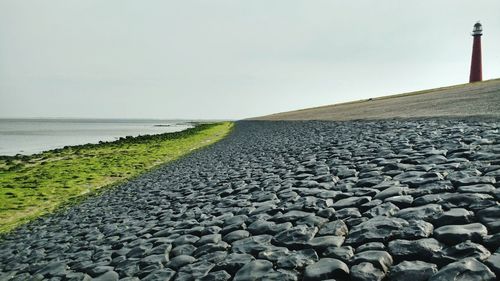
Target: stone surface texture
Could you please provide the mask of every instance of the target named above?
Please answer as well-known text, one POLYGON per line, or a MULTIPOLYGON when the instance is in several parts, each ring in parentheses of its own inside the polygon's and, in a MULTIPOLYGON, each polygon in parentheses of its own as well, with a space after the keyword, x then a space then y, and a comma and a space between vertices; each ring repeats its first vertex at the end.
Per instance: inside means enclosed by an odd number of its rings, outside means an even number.
POLYGON ((0 280, 347 280, 498 280, 500 227, 500 120, 481 118, 415 119, 337 122, 315 121, 281 122, 239 121, 230 136, 214 145, 143 175, 72 207, 33 221, 0 238, 0 280))

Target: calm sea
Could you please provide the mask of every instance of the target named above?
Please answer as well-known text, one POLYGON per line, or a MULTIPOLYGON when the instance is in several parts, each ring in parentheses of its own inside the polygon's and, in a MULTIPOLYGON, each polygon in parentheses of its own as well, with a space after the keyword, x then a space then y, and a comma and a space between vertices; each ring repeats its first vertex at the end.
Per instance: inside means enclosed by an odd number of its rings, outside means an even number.
POLYGON ((97 143, 100 141, 112 141, 124 136, 135 136, 149 134, 156 134, 179 131, 192 127, 190 121, 154 120, 106 119, 102 120, 94 119, 0 119, 0 155, 12 155, 21 154, 28 155, 69 145, 77 145, 91 143, 97 143))

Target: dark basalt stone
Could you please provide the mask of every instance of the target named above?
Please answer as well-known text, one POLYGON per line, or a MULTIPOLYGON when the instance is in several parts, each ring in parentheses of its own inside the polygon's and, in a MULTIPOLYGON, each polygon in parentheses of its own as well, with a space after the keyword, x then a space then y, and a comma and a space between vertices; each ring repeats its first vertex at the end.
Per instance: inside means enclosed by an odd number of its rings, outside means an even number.
POLYGON ((271 239, 274 238, 270 235, 260 235, 256 236, 253 236, 243 239, 232 242, 232 251, 235 253, 245 253, 255 255, 264 250, 265 250, 271 246, 271 239))
POLYGON ((248 226, 247 230, 254 235, 268 234, 273 235, 291 228, 293 226, 292 223, 288 222, 277 224, 273 222, 261 220, 256 220, 256 221, 252 223, 248 226))
POLYGON ((426 239, 412 240, 400 240, 400 239, 389 242, 388 249, 393 258, 398 261, 413 260, 429 261, 433 261, 443 248, 445 246, 434 238, 424 238, 426 239))
POLYGON ((492 281, 496 280, 495 274, 486 266, 480 262, 473 258, 468 258, 449 264, 442 268, 434 275, 428 281, 443 281, 456 280, 479 281, 492 281))
POLYGON ((283 231, 275 235, 272 239, 272 243, 279 246, 283 246, 287 247, 291 249, 303 249, 313 237, 314 237, 318 230, 318 228, 314 227, 308 227, 303 225, 299 225, 287 230, 283 231))
POLYGON ((395 186, 385 189, 377 194, 372 198, 377 199, 383 200, 390 197, 396 196, 405 195, 409 192, 409 188, 406 186, 395 186))
POLYGON ((467 224, 472 222, 474 215, 474 213, 465 209, 461 208, 453 208, 437 216, 433 221, 434 226, 438 226, 437 227, 449 224, 467 224))
POLYGON ((362 214, 370 218, 372 218, 378 216, 392 216, 397 213, 400 209, 397 206, 390 202, 386 202, 386 203, 379 204, 379 205, 370 209, 364 213, 362 214))
POLYGON ((329 247, 322 252, 321 256, 331 258, 338 259, 346 263, 348 263, 354 255, 354 251, 352 247, 350 246, 344 246, 340 247, 329 247))
POLYGON ((306 267, 304 272, 304 276, 303 281, 311 281, 324 280, 332 278, 341 279, 347 279, 349 275, 349 269, 347 265, 341 261, 336 259, 326 258, 322 258, 317 262, 306 267))
POLYGON ((443 249, 440 254, 441 256, 440 258, 444 260, 448 263, 454 262, 462 259, 470 257, 475 258, 481 261, 486 260, 491 254, 485 247, 479 244, 470 241, 466 241, 456 245, 443 249))
POLYGON ((483 184, 495 184, 496 182, 495 178, 493 177, 486 176, 480 177, 481 176, 476 176, 474 177, 470 176, 468 177, 464 177, 458 178, 458 177, 450 179, 452 183, 456 186, 476 185, 483 184))
POLYGON ((412 219, 415 220, 420 220, 431 221, 437 216, 444 212, 441 206, 442 205, 434 204, 427 204, 429 205, 425 205, 417 207, 412 207, 401 210, 397 213, 394 216, 408 220, 412 219))
POLYGON ((403 219, 398 218, 386 217, 379 216, 371 219, 367 221, 353 227, 350 232, 345 242, 349 244, 357 244, 371 242, 383 242, 389 240, 397 234, 400 230, 409 225, 407 221, 403 219))
POLYGON ((251 255, 247 254, 230 253, 223 261, 222 261, 216 264, 214 268, 215 272, 216 271, 224 270, 231 274, 233 274, 246 264, 256 259, 251 255))
POLYGON ((311 216, 315 216, 315 213, 306 212, 298 210, 292 210, 280 216, 273 218, 276 222, 281 222, 279 223, 286 222, 293 222, 299 219, 311 216))
POLYGON ((494 233, 500 232, 500 206, 496 206, 483 209, 476 213, 478 218, 484 225, 486 225, 491 232, 494 233))
POLYGON ((277 263, 278 267, 288 269, 302 269, 305 267, 318 261, 318 256, 316 252, 312 249, 304 249, 306 250, 293 251, 289 255, 280 257, 277 263))
POLYGON ((198 247, 203 245, 210 244, 216 244, 220 242, 221 242, 222 238, 220 234, 211 234, 207 235, 200 237, 200 239, 195 242, 194 245, 198 247))
POLYGON ((496 250, 498 251, 492 255, 485 261, 484 261, 485 263, 496 275, 498 278, 500 275, 500 251, 496 250))
POLYGON ((226 281, 230 280, 231 276, 230 274, 223 270, 219 271, 211 272, 210 273, 203 277, 198 280, 202 281, 226 281))
POLYGON ((356 248, 356 253, 364 251, 373 250, 385 250, 385 246, 383 243, 377 242, 372 242, 364 244, 363 244, 356 248))
POLYGON ((195 262, 196 260, 194 257, 186 255, 180 255, 173 258, 168 262, 166 266, 175 270, 176 270, 188 264, 195 262))
POLYGON ((268 260, 272 262, 277 262, 280 258, 284 256, 288 256, 290 252, 287 247, 275 247, 273 246, 263 251, 258 254, 258 258, 268 260))
POLYGON ((171 269, 167 268, 163 269, 160 269, 149 274, 143 278, 141 279, 143 280, 150 281, 161 280, 170 281, 168 280, 173 280, 174 275, 175 277, 176 272, 171 269))
POLYGON ((380 281, 385 277, 385 273, 381 270, 373 266, 373 264, 366 262, 362 262, 362 263, 352 266, 350 270, 350 276, 352 281, 380 281))
POLYGON ((333 203, 332 207, 336 209, 341 209, 351 207, 357 207, 366 203, 370 201, 372 197, 367 196, 363 196, 361 197, 351 197, 339 200, 333 203))
POLYGON ((358 264, 364 262, 372 263, 374 266, 378 268, 384 272, 387 272, 389 268, 392 264, 393 260, 391 256, 388 252, 382 251, 371 250, 369 251, 365 251, 358 253, 355 254, 352 260, 352 265, 358 264))
POLYGON ((250 236, 250 234, 248 231, 244 230, 236 230, 225 235, 225 236, 221 239, 228 243, 232 243, 232 242, 246 238, 250 236))
POLYGON ((409 226, 403 228, 399 231, 397 232, 396 233, 394 237, 398 238, 407 239, 415 239, 426 238, 432 235, 434 227, 431 223, 426 222, 422 220, 408 220, 409 226))
POLYGON ((453 245, 467 240, 471 240, 475 242, 481 242, 483 236, 487 236, 488 232, 485 226, 479 223, 471 223, 473 224, 461 225, 446 225, 438 228, 434 230, 434 237, 438 240, 444 243, 449 245, 453 245))
POLYGON ((63 276, 66 274, 67 266, 65 263, 61 262, 53 262, 45 265, 39 270, 35 273, 41 275, 45 277, 50 277, 63 276))
POLYGON ((233 281, 248 281, 261 280, 270 274, 273 270, 273 265, 270 261, 264 260, 253 260, 242 267, 238 270, 234 277, 233 281))
MULTIPOLYGON (((92 281, 117 281, 121 278, 120 277, 117 272, 111 271, 109 271, 105 273, 92 279, 92 281)), ((170 279, 166 279, 164 280, 168 280, 170 279)), ((150 278, 149 280, 151 280, 150 278)))
POLYGON ((343 243, 345 239, 343 236, 319 236, 321 237, 316 237, 307 242, 307 246, 311 247, 317 251, 322 251, 329 247, 340 247, 343 243))
POLYGON ((421 261, 404 261, 390 268, 389 279, 396 281, 409 281, 407 280, 416 281, 426 281, 438 271, 437 265, 421 261))

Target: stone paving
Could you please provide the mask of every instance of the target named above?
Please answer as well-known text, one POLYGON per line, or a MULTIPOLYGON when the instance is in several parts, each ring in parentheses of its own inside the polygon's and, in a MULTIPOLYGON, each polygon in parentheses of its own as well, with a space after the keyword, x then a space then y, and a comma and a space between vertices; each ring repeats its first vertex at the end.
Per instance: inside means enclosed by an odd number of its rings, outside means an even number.
POLYGON ((4 237, 0 242, 0 280, 349 280, 495 280, 500 274, 500 191, 500 119, 416 119, 402 120, 335 122, 238 122, 233 133, 221 142, 147 174, 65 211, 37 220, 4 237))

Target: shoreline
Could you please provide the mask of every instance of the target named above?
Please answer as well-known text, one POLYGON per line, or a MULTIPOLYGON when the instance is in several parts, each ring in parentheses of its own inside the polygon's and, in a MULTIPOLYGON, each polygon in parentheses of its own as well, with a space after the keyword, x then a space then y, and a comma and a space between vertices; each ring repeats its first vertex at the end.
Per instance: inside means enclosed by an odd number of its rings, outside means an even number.
POLYGON ((132 137, 123 137, 115 141, 68 146, 31 155, 0 156, 0 185, 5 188, 0 189, 0 200, 4 203, 0 210, 0 233, 7 232, 19 225, 45 214, 53 211, 71 200, 115 184, 123 182, 149 171, 155 167, 170 162, 186 155, 197 149, 213 144, 226 136, 233 126, 231 122, 222 123, 200 123, 192 128, 176 132, 132 137))
POLYGON ((21 119, 0 119, 0 135, 4 136, 0 144, 0 157, 22 155, 29 156, 42 153, 48 151, 71 146, 76 146, 106 142, 112 142, 125 137, 134 137, 150 135, 156 135, 185 130, 202 123, 218 123, 210 121, 203 121, 185 120, 181 121, 169 120, 154 120, 112 119, 108 120, 92 119, 21 119))

